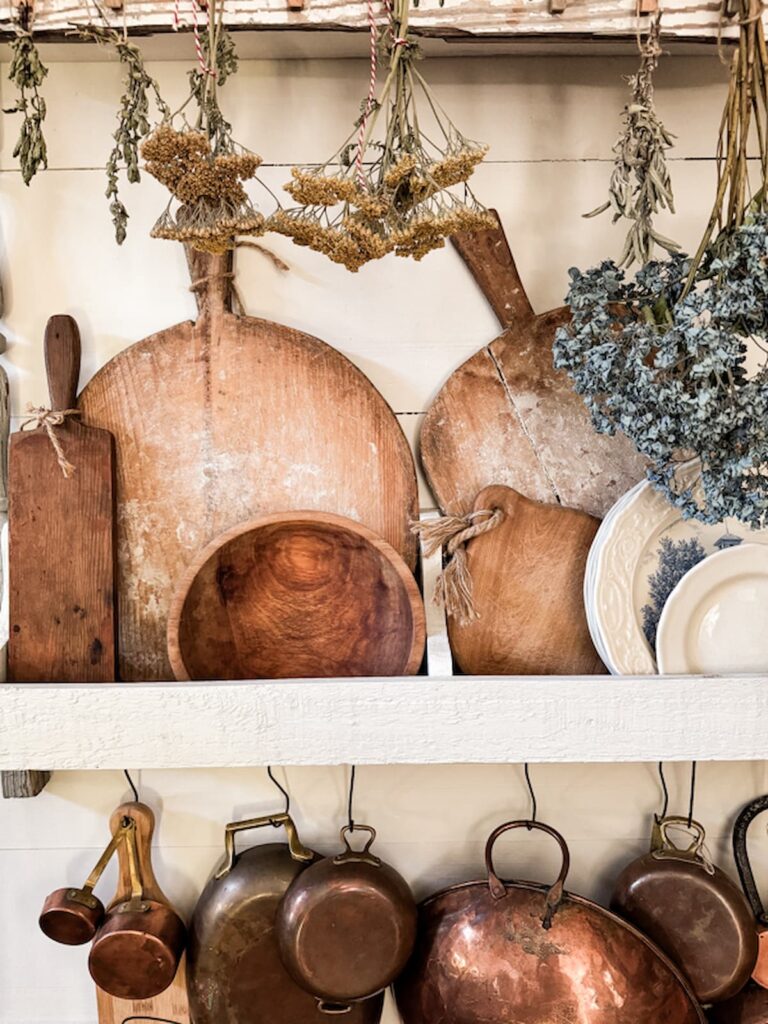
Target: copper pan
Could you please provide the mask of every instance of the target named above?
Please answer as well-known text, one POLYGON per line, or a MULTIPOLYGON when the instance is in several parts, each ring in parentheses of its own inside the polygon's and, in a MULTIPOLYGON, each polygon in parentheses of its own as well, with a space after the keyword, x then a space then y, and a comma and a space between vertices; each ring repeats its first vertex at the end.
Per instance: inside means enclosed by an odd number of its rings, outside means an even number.
POLYGON ((485 856, 488 878, 455 886, 435 894, 421 905, 416 950, 395 989, 404 1024, 551 1024, 554 1020, 578 1024, 701 1024, 705 1019, 684 977, 653 943, 626 922, 593 902, 563 890, 570 860, 567 845, 557 831, 538 822, 514 821, 499 826, 488 839, 485 856), (493 866, 494 843, 506 831, 522 828, 541 830, 558 841, 563 858, 561 871, 553 886, 521 881, 502 882, 493 866))
POLYGON ((733 852, 741 883, 756 920, 759 946, 757 961, 752 972, 752 978, 756 983, 764 988, 768 987, 768 918, 758 891, 747 850, 747 835, 750 824, 759 814, 768 809, 768 794, 755 799, 743 808, 736 820, 733 831, 733 852))

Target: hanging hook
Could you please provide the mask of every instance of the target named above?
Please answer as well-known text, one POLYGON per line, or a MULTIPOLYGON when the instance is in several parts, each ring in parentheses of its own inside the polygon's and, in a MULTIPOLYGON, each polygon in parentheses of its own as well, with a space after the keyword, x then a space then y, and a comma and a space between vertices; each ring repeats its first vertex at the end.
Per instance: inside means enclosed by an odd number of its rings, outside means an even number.
POLYGON ((353 803, 356 773, 356 765, 351 765, 348 799, 348 825, 350 832, 354 832, 355 828, 355 825, 353 817, 353 803))
POLYGON ((531 802, 531 811, 528 828, 530 832, 532 823, 536 822, 537 818, 537 800, 531 779, 528 761, 524 763, 524 774, 531 802))
POLYGON ((290 809, 290 796, 288 792, 275 777, 271 766, 267 766, 267 772, 268 776, 271 781, 284 797, 285 801, 285 813, 289 815, 290 809))
POLYGON ((140 800, 137 788, 132 779, 127 769, 124 769, 123 772, 127 782, 129 786, 132 791, 134 802, 139 803, 140 800))
POLYGON ((688 818, 688 828, 691 828, 693 820, 696 783, 696 778, 697 762, 692 760, 691 765, 690 789, 688 818))
POLYGON ((659 761, 658 764, 658 772, 663 795, 663 802, 661 816, 657 815, 657 819, 666 817, 667 815, 669 803, 669 793, 667 784, 664 773, 663 761, 659 761))

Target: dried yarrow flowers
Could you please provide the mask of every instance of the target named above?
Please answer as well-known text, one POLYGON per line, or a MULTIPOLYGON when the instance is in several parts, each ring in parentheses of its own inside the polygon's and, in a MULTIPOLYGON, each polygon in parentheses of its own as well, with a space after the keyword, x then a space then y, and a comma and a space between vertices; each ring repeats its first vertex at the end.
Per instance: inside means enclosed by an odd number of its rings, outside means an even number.
POLYGON ((18 20, 14 27, 16 32, 10 42, 12 56, 8 79, 17 86, 18 94, 16 105, 3 111, 8 114, 21 113, 22 121, 19 136, 13 151, 13 157, 19 159, 23 180, 27 186, 40 168, 47 168, 47 148, 42 127, 46 114, 46 103, 40 92, 40 88, 49 71, 42 62, 31 32, 32 7, 24 3, 18 10, 18 20))
MULTIPOLYGON (((419 55, 414 39, 408 35, 408 0, 398 0, 386 5, 388 20, 382 47, 390 67, 378 101, 375 97, 375 59, 372 63, 371 86, 354 131, 337 153, 324 165, 292 168, 292 180, 284 187, 299 206, 274 213, 269 228, 291 237, 297 244, 308 246, 355 272, 366 263, 391 253, 416 259, 445 244, 445 238, 453 233, 495 226, 495 221, 475 198, 467 182, 488 148, 466 139, 437 104, 415 63, 419 55), (418 100, 423 99, 431 118, 435 142, 424 133, 418 117, 418 100), (378 137, 373 136, 378 117, 383 110, 386 124, 378 137)), ((376 25, 369 6, 372 35, 376 34, 376 25)))
POLYGON ((113 47, 126 72, 123 92, 117 117, 117 128, 113 134, 114 144, 106 164, 107 184, 106 195, 118 245, 125 240, 129 214, 119 195, 119 172, 124 169, 129 183, 140 182, 139 146, 150 130, 150 104, 152 100, 161 116, 170 116, 170 110, 160 94, 158 84, 147 72, 140 49, 128 41, 126 33, 120 33, 106 24, 102 26, 91 25, 78 28, 78 34, 113 47))
POLYGON ((170 190, 172 198, 152 230, 152 237, 182 241, 201 251, 220 254, 234 247, 236 235, 262 235, 266 225, 265 217, 255 209, 242 183, 254 178, 261 161, 259 157, 236 144, 232 138, 232 129, 220 110, 216 91, 237 69, 237 59, 232 41, 223 26, 221 0, 208 0, 208 31, 199 35, 201 66, 190 72, 190 95, 182 108, 153 131, 140 148, 147 171, 170 190), (184 110, 190 102, 197 110, 197 119, 192 125, 185 119, 184 110))
POLYGON ((630 222, 619 266, 629 266, 636 261, 642 265, 652 258, 655 244, 670 253, 680 250, 678 244, 663 236, 654 228, 653 219, 660 210, 666 209, 674 213, 673 193, 665 154, 673 145, 673 138, 664 126, 657 113, 654 98, 653 78, 660 54, 660 13, 651 23, 648 33, 640 43, 641 63, 637 73, 628 79, 632 97, 622 116, 622 129, 614 148, 615 159, 609 186, 609 197, 606 202, 585 216, 592 217, 612 209, 614 223, 622 218, 630 222))

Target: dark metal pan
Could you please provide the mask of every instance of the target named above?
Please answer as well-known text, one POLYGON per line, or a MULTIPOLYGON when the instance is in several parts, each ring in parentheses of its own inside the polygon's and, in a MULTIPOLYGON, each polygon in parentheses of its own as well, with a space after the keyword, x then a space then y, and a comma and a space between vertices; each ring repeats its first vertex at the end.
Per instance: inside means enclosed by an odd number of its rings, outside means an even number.
POLYGON ((768 918, 758 891, 748 854, 747 843, 747 833, 752 822, 759 814, 768 809, 768 794, 754 799, 742 809, 735 822, 733 832, 733 852, 741 883, 754 915, 758 934, 759 950, 752 974, 753 980, 762 987, 768 987, 768 918))
POLYGON ((555 1021, 603 1024, 698 1024, 706 1020, 682 974, 648 938, 617 916, 589 900, 563 890, 569 864, 568 846, 556 830, 533 821, 513 821, 496 828, 486 844, 487 879, 454 886, 434 895, 421 905, 416 950, 395 989, 404 1024, 551 1024, 555 1021), (493 844, 504 832, 519 828, 538 829, 553 837, 560 845, 564 863, 553 886, 521 881, 503 882, 493 868, 493 844))
POLYGON ((711 1024, 768 1024, 768 990, 751 982, 744 990, 728 1001, 713 1006, 707 1015, 711 1024))
POLYGON ((654 818, 650 852, 628 864, 616 880, 610 904, 612 909, 651 938, 685 974, 700 1002, 708 1004, 726 1000, 741 990, 750 978, 758 955, 757 933, 748 903, 736 884, 721 870, 710 863, 703 852, 705 833, 701 824, 683 817, 654 818), (674 844, 669 829, 679 829, 691 840, 684 849, 674 844))

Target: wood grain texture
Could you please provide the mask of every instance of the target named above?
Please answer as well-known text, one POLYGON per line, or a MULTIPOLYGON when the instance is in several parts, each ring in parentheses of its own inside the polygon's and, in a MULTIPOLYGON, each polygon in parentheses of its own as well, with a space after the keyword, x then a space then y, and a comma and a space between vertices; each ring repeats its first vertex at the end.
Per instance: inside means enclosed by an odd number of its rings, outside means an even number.
POLYGON ((496 528, 471 540, 467 547, 467 561, 473 584, 474 603, 480 618, 463 626, 449 616, 448 623, 449 636, 455 660, 463 672, 474 675, 586 675, 606 672, 591 642, 583 601, 583 580, 588 552, 600 521, 584 513, 532 501, 504 486, 492 486, 478 493, 475 509, 502 509, 504 517, 496 528))
POLYGON ((504 484, 537 501, 558 503, 601 517, 616 499, 643 476, 643 463, 626 438, 596 434, 582 400, 573 390, 567 376, 552 367, 552 346, 555 330, 570 319, 566 307, 536 316, 531 309, 500 223, 498 229, 456 236, 455 245, 505 328, 504 333, 461 365, 448 379, 425 416, 420 435, 420 454, 427 478, 442 510, 460 515, 472 508, 478 491, 493 484, 504 484))
POLYGON ((421 663, 425 640, 425 618, 422 600, 412 572, 393 548, 372 532, 343 517, 305 511, 267 516, 236 527, 214 541, 195 559, 181 578, 170 609, 168 633, 169 658, 177 679, 244 678, 276 678, 405 675, 416 673, 421 663))
MULTIPOLYGON (((122 1024, 129 1019, 140 1024, 146 1019, 148 1024, 151 1018, 158 1018, 180 1024, 190 1024, 186 987, 185 960, 182 959, 174 981, 163 993, 150 999, 138 1000, 123 1000, 112 996, 96 987, 99 1024, 122 1024)), ((136 823, 136 835, 139 866, 146 898, 170 904, 158 883, 152 866, 151 845, 155 822, 153 811, 144 803, 128 802, 115 809, 110 820, 110 828, 113 833, 124 816, 130 816, 136 823)), ((119 872, 117 888, 109 908, 130 898, 131 888, 126 848, 122 844, 118 849, 119 872)))
MULTIPOLYGON (((10 629, 8 659, 9 681, 101 682, 115 680, 114 535, 113 440, 109 433, 69 419, 55 430, 67 458, 75 468, 71 476, 64 477, 49 437, 43 428, 17 433, 11 438, 9 484, 10 582, 10 629)), ((70 317, 56 316, 49 319, 45 338, 46 358, 53 409, 73 408, 80 353, 78 327, 70 317)))
POLYGON ((309 509, 337 513, 364 524, 387 540, 413 568, 417 543, 408 526, 417 513, 417 486, 412 453, 393 412, 368 379, 342 355, 316 338, 266 321, 230 313, 226 258, 197 259, 191 264, 192 280, 202 281, 199 320, 173 326, 120 353, 88 383, 79 400, 86 419, 115 433, 118 451, 117 475, 120 653, 121 679, 158 680, 173 678, 166 648, 167 617, 173 587, 190 560, 217 535, 256 516, 283 510, 309 509), (341 409, 354 409, 354 415, 340 416, 341 409))

